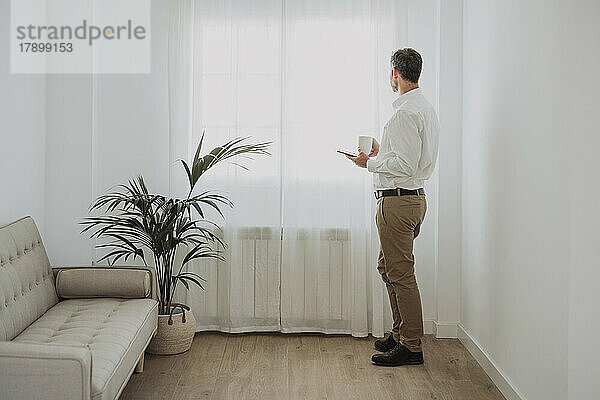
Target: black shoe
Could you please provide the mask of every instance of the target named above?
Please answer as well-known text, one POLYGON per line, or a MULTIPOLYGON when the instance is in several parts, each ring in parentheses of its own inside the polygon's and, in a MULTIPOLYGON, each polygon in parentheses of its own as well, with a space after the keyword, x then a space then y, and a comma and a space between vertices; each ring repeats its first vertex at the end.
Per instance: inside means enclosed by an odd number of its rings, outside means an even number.
POLYGON ((396 345, 398 342, 394 340, 393 335, 394 334, 390 333, 387 339, 380 339, 375 341, 374 345, 375 349, 379 351, 384 353, 389 351, 393 349, 396 345))
POLYGON ((377 365, 384 366, 418 365, 424 364, 423 353, 421 352, 412 352, 402 344, 398 343, 393 349, 383 354, 374 354, 372 357, 372 362, 377 365))

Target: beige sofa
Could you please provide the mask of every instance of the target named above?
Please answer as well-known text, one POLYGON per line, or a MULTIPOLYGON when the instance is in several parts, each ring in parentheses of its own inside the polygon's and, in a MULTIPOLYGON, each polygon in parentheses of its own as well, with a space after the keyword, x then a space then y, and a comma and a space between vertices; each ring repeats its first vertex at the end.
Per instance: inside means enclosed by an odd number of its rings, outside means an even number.
POLYGON ((0 227, 0 399, 117 399, 136 367, 141 370, 144 352, 157 327, 158 304, 156 298, 156 280, 152 269, 140 267, 68 267, 51 268, 37 228, 31 216, 0 227))

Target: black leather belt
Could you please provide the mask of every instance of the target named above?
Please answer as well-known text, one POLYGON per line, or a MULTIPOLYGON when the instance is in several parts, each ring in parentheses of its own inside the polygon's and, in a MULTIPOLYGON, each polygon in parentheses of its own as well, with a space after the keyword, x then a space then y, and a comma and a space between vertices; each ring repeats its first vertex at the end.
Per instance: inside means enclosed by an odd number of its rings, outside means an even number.
POLYGON ((399 188, 397 189, 376 190, 374 193, 377 200, 382 197, 393 196, 419 195, 425 195, 424 189, 422 188, 410 190, 399 188))

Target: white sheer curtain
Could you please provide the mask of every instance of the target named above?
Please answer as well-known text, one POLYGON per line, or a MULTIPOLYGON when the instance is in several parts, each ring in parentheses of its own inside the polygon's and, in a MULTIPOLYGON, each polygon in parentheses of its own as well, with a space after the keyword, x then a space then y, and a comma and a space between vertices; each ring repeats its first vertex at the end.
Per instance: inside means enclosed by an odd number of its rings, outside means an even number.
MULTIPOLYGON (((218 167, 202 181, 203 188, 224 191, 236 204, 221 223, 227 244, 226 262, 200 261, 190 267, 207 279, 205 291, 195 289, 180 294, 193 310, 200 330, 215 329, 233 332, 265 330, 311 331, 381 336, 391 324, 387 295, 376 271, 377 241, 371 176, 334 152, 340 147, 355 149, 360 133, 377 137, 391 111, 390 104, 394 97, 388 85, 390 51, 406 44, 399 41, 405 3, 396 1, 354 0, 339 1, 231 0, 173 0, 170 7, 169 69, 171 160, 189 156, 204 130, 206 149, 237 136, 252 136, 252 141, 273 141, 271 157, 241 162, 249 167, 249 172, 230 164, 218 167)), ((171 192, 181 194, 186 183, 173 177, 171 192)))

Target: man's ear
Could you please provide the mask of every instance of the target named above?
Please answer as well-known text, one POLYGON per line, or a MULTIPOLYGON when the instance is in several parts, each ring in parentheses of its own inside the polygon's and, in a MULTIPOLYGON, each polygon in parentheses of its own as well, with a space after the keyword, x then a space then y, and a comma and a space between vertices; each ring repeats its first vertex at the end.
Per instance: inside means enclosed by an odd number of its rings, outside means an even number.
POLYGON ((398 78, 399 76, 399 71, 395 68, 393 68, 393 74, 394 78, 398 78))

